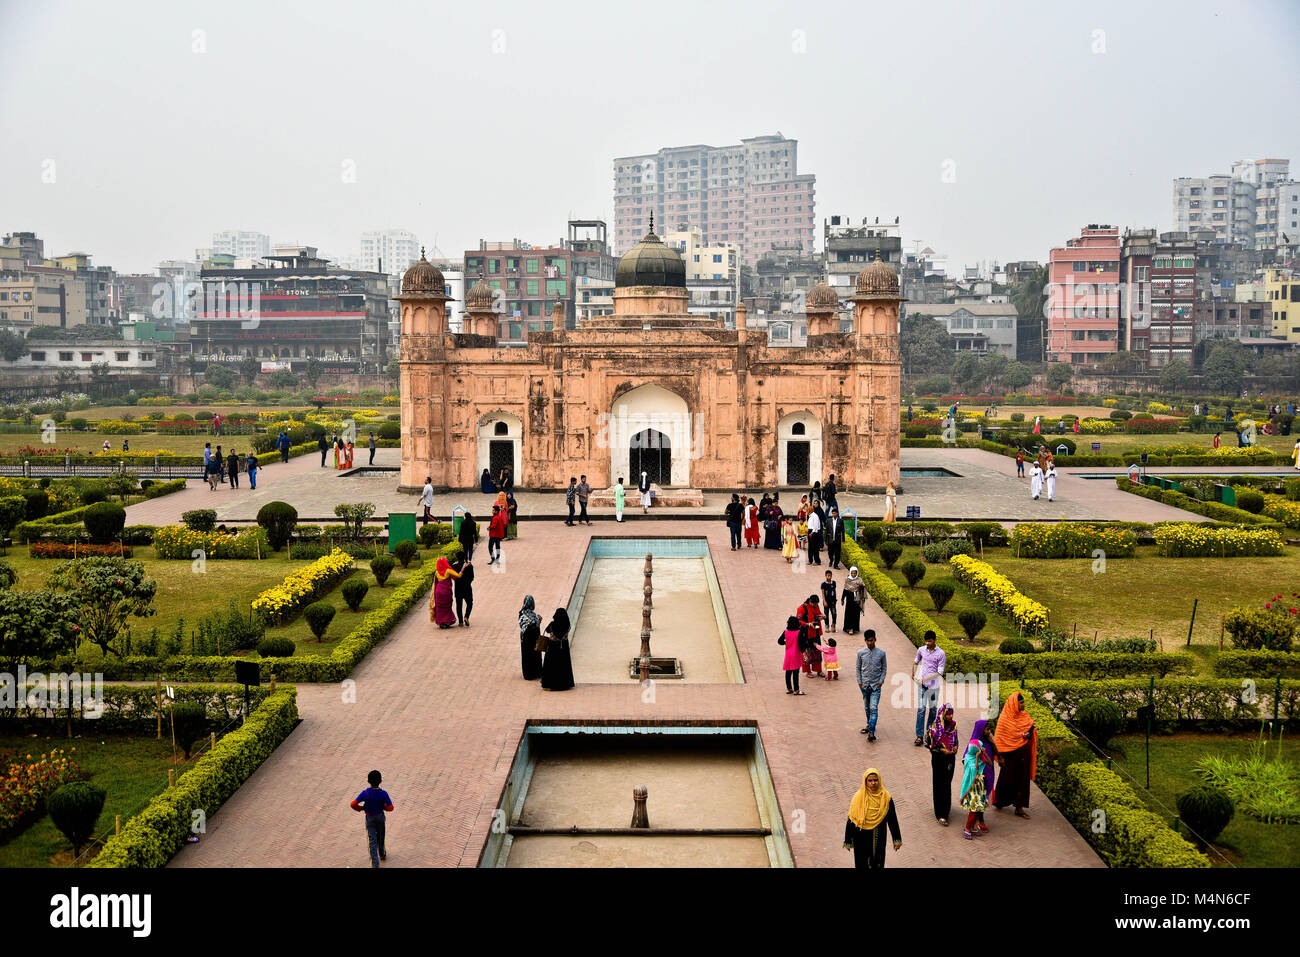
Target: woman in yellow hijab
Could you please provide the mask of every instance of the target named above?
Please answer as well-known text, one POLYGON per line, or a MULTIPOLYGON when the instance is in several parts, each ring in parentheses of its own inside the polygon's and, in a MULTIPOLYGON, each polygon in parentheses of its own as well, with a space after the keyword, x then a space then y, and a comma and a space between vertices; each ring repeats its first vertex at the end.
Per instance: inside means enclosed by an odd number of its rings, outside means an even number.
POLYGON ((885 826, 889 831, 895 850, 901 847, 901 834, 893 801, 889 791, 885 789, 878 770, 870 767, 864 774, 862 784, 852 799, 845 830, 844 847, 853 851, 856 868, 883 868, 885 859, 885 826))

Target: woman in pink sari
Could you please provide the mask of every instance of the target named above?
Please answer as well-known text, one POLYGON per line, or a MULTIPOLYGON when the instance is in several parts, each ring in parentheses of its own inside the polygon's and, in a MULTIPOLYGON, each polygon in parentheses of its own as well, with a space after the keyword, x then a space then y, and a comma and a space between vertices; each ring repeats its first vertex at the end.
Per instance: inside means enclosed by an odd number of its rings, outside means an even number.
POLYGON ((430 618, 441 630, 458 623, 453 608, 454 584, 452 579, 461 578, 461 573, 453 569, 445 556, 439 556, 435 573, 435 584, 431 594, 430 607, 430 618))

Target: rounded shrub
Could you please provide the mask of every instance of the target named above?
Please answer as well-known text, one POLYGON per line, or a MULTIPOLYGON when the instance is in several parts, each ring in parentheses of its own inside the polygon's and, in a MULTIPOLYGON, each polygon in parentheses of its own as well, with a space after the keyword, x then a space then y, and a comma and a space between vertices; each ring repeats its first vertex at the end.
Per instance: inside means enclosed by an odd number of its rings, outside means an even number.
POLYGON ((958 620, 968 639, 974 639, 984 627, 987 621, 987 617, 981 609, 966 609, 958 613, 958 620))
POLYGON ((1109 414, 1109 418, 1117 422, 1125 421, 1133 417, 1133 415, 1130 411, 1122 409, 1114 409, 1109 414))
POLYGON ((368 583, 357 577, 345 581, 341 588, 341 592, 345 602, 351 611, 358 612, 363 601, 369 589, 368 583))
POLYGON ((1019 423, 1025 421, 1025 414, 1021 412, 1014 412, 1009 415, 1010 421, 1019 423))
POLYGON ((269 636, 262 639, 256 646, 257 653, 263 658, 278 658, 291 657, 295 651, 295 646, 292 640, 283 636, 269 636))
POLYGON ((388 440, 399 440, 401 437, 401 431, 400 422, 385 421, 379 425, 376 431, 377 438, 388 440))
POLYGON ((914 588, 917 584, 926 575, 926 567, 924 563, 915 559, 911 559, 900 565, 900 570, 908 583, 908 587, 914 588))
POLYGON ((883 539, 884 533, 882 523, 878 522, 866 522, 859 525, 858 535, 860 540, 865 547, 869 550, 875 549, 883 539))
POLYGON ((381 554, 372 559, 370 563, 370 569, 380 587, 384 586, 396 564, 395 560, 392 556, 385 554, 381 554))
POLYGON ((126 515, 125 508, 117 503, 99 502, 90 506, 83 515, 83 522, 94 544, 107 544, 116 540, 124 528, 126 515))
POLYGON ((438 543, 439 531, 439 526, 435 524, 426 524, 420 528, 418 535, 420 543, 427 549, 431 548, 438 543))
POLYGON ((197 532, 204 533, 210 532, 215 528, 217 516, 216 510, 211 509, 196 509, 182 513, 182 522, 189 528, 197 532))
POLYGON ((450 524, 438 524, 437 543, 440 545, 446 545, 455 540, 455 534, 450 524))
POLYGON ((1235 811, 1232 799, 1222 790, 1208 786, 1198 786, 1177 797, 1177 806, 1180 819, 1186 824, 1195 841, 1202 847, 1214 841, 1231 820, 1235 811))
POLYGON ((46 809, 53 823, 72 845, 74 855, 79 856, 82 848, 93 835, 106 798, 105 789, 88 782, 75 782, 61 786, 46 799, 46 809))
POLYGON ((928 429, 924 426, 908 426, 905 430, 905 436, 909 439, 921 439, 925 437, 928 429))
POLYGON ((897 560, 901 555, 903 551, 903 547, 899 542, 888 540, 881 543, 879 547, 879 553, 884 561, 886 569, 892 569, 897 560))
POLYGON ((186 759, 190 758, 192 748, 203 732, 207 724, 206 712, 203 706, 196 702, 176 702, 171 708, 176 743, 184 749, 186 759))
POLYGON ((417 555, 418 548, 415 542, 407 540, 398 543, 394 546, 393 553, 403 568, 407 567, 412 559, 417 555))
POLYGON ((26 501, 26 508, 25 521, 33 521, 45 517, 49 510, 49 495, 45 490, 38 488, 32 489, 21 489, 21 495, 26 501))
POLYGON ((1035 649, 1032 643, 1028 639, 1021 637, 1015 636, 1004 639, 999 646, 999 653, 1008 655, 1013 654, 1030 654, 1034 653, 1035 649))
POLYGON ((303 616, 307 622, 313 634, 319 642, 322 639, 336 613, 334 606, 328 602, 318 601, 306 606, 303 612, 303 616))
POLYGON ((946 604, 950 601, 955 591, 954 583, 950 580, 945 579, 930 583, 926 588, 931 598, 936 611, 941 612, 946 604))
POLYGON ((1236 492, 1236 501, 1237 507, 1254 514, 1260 514, 1264 508, 1265 502, 1264 496, 1259 492, 1254 490, 1244 489, 1236 492))
POLYGON ((1075 712, 1074 723, 1094 749, 1102 749, 1120 729, 1124 719, 1123 713, 1114 702, 1098 697, 1089 697, 1080 702, 1075 712))
POLYGON ((261 506, 256 517, 257 524, 266 530, 269 543, 273 551, 280 551, 289 541, 298 520, 298 512, 293 506, 281 501, 273 501, 261 506))
POLYGON ((83 488, 80 493, 80 498, 82 505, 91 505, 106 501, 108 497, 107 491, 100 484, 92 484, 83 488))

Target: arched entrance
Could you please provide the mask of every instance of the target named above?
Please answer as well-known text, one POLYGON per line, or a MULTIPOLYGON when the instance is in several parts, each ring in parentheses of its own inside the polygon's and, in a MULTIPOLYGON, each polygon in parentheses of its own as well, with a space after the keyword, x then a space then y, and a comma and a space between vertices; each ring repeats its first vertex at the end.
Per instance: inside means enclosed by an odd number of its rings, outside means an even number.
POLYGON ((521 485, 521 456, 522 422, 516 415, 502 411, 496 411, 485 415, 478 423, 478 464, 474 482, 486 467, 495 483, 503 467, 511 469, 514 485, 521 485))
POLYGON ((695 435, 694 422, 684 398, 655 384, 646 384, 626 392, 612 403, 608 426, 601 430, 596 442, 607 444, 610 456, 610 485, 622 476, 628 488, 636 488, 642 469, 660 486, 689 487, 692 450, 700 438, 695 435))
POLYGON ((629 460, 629 472, 633 483, 639 481, 641 472, 646 471, 649 482, 662 486, 671 485, 671 470, 672 450, 670 437, 655 429, 644 429, 631 437, 628 450, 629 460))
POLYGON ((821 479, 822 463, 822 435, 820 421, 811 412, 802 411, 788 414, 779 421, 777 430, 778 446, 778 484, 785 486, 805 487, 821 479))

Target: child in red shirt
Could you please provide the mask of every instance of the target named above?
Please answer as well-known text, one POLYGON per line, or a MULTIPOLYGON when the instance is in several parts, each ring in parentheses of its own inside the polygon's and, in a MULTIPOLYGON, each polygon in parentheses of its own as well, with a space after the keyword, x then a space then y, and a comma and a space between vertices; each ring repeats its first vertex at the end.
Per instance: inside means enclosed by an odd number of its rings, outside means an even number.
POLYGON ((499 563, 501 555, 501 544, 506 536, 509 519, 508 511, 497 505, 493 505, 493 512, 489 525, 489 541, 488 548, 490 559, 488 564, 499 563))

